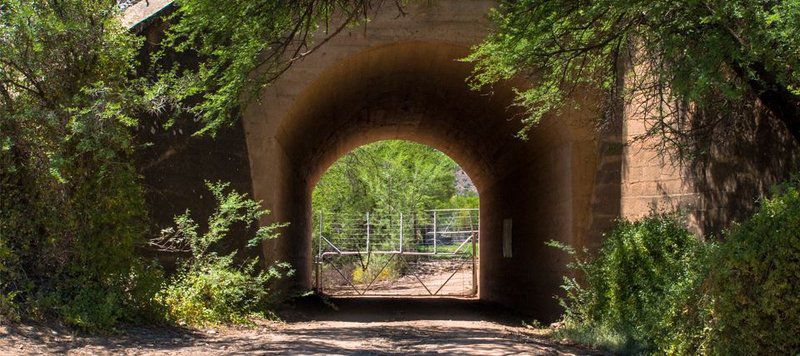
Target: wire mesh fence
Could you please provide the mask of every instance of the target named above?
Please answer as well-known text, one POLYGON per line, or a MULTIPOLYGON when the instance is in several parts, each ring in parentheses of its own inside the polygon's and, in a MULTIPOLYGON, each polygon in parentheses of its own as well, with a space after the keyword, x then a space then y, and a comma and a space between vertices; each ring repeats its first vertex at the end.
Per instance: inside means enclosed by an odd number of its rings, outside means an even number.
POLYGON ((477 294, 477 275, 479 231, 479 214, 477 209, 440 209, 416 213, 333 214, 320 212, 314 214, 313 246, 315 253, 315 285, 318 291, 333 295, 451 295, 466 296, 477 294))

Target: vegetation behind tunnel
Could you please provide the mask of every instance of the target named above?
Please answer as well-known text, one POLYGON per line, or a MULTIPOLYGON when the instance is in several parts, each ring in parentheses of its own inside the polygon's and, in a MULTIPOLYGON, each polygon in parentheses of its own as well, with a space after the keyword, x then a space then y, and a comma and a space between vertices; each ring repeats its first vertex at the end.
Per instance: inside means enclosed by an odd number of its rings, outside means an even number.
MULTIPOLYGON (((422 226, 431 224, 430 209, 478 209, 478 195, 472 182, 455 162, 443 153, 425 145, 399 140, 386 140, 361 146, 346 154, 336 161, 321 178, 314 190, 312 198, 313 216, 314 252, 318 251, 320 241, 317 234, 323 234, 333 244, 338 244, 342 248, 358 248, 359 252, 368 255, 367 259, 339 257, 335 262, 346 271, 339 271, 355 284, 369 284, 371 280, 384 281, 394 281, 409 274, 409 263, 418 262, 419 257, 380 255, 370 255, 363 243, 365 239, 365 214, 370 213, 369 225, 372 230, 371 246, 372 250, 396 251, 400 242, 397 235, 400 228, 405 234, 404 249, 432 251, 429 240, 431 236, 418 236, 422 226), (405 216, 404 225, 399 225, 399 215, 405 216)), ((449 218, 451 224, 470 222, 478 225, 475 211, 460 218, 442 212, 439 216, 440 229, 447 225, 443 221, 449 218)), ((439 236, 438 252, 453 251, 459 246, 446 237, 439 236)), ((321 284, 342 282, 335 273, 332 278, 320 281, 321 284)), ((472 254, 472 245, 460 252, 472 254)), ((438 257, 453 258, 451 254, 438 257)))
POLYGON ((457 180, 457 173, 461 170, 461 177, 466 176, 457 164, 443 153, 428 146, 407 141, 388 140, 362 146, 348 153, 335 162, 321 178, 313 192, 312 205, 314 210, 331 214, 360 215, 370 212, 394 214, 399 213, 411 214, 437 208, 478 208, 477 192, 469 179, 457 180))

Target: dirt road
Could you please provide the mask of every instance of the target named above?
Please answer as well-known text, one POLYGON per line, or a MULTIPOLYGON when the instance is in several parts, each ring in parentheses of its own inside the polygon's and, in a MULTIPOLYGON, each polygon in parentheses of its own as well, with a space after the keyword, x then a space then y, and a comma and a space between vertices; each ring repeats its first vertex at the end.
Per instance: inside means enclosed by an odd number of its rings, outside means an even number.
POLYGON ((261 321, 249 327, 197 330, 174 328, 127 328, 119 335, 106 337, 96 336, 75 336, 64 330, 42 326, 22 325, 0 326, 0 354, 62 353, 77 354, 174 354, 178 355, 199 354, 341 354, 354 355, 415 354, 500 355, 517 354, 590 354, 591 350, 562 345, 542 336, 542 331, 524 327, 520 321, 498 309, 482 305, 473 300, 420 298, 414 299, 384 298, 345 298, 330 301, 336 308, 320 308, 318 301, 301 302, 284 311, 285 322, 261 321))

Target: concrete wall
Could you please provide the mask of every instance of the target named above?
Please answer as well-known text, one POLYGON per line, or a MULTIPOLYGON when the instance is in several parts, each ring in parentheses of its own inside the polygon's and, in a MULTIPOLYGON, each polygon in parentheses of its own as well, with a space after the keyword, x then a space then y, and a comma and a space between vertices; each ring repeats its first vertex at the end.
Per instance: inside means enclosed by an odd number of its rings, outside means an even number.
MULTIPOLYGON (((140 117, 140 124, 136 129, 135 136, 140 148, 136 150, 136 159, 139 172, 143 177, 152 228, 151 235, 157 235, 160 229, 174 225, 174 217, 189 210, 202 229, 206 227, 208 217, 212 214, 216 203, 204 182, 229 182, 232 189, 252 195, 250 167, 243 123, 239 121, 228 127, 222 128, 215 137, 200 137, 191 135, 201 127, 189 114, 175 120, 173 125, 168 128, 163 126, 170 118, 157 115, 140 117)), ((168 25, 163 19, 175 9, 171 7, 164 8, 166 1, 152 1, 148 3, 161 14, 138 24, 137 29, 144 39, 144 46, 138 58, 142 65, 139 75, 147 75, 149 66, 149 56, 155 51, 168 25)), ((235 250, 251 252, 244 248, 248 242, 245 236, 251 236, 255 229, 234 225, 231 235, 236 237, 223 242, 218 249, 225 253, 235 250)), ((145 245, 143 253, 156 256, 171 271, 178 255, 151 250, 145 245)), ((169 61, 185 64, 196 64, 196 58, 168 52, 169 61)), ((151 14, 157 11, 145 11, 146 1, 135 4, 137 12, 151 14)), ((252 255, 240 254, 239 258, 252 257, 252 255)))
MULTIPOLYGON (((642 140, 637 138, 653 127, 655 121, 647 111, 657 107, 643 100, 630 100, 622 109, 621 131, 623 144, 620 191, 621 195, 620 216, 634 220, 655 211, 661 212, 682 211, 689 227, 699 235, 723 237, 725 229, 735 222, 748 218, 758 206, 758 200, 768 196, 772 187, 796 173, 800 162, 800 149, 783 124, 769 114, 754 97, 746 96, 735 102, 727 102, 732 109, 722 112, 694 107, 686 108, 680 117, 672 117, 673 125, 682 125, 686 131, 695 133, 685 137, 669 136, 677 145, 665 145, 660 135, 642 140)), ((624 76, 628 73, 629 69, 620 74, 624 76)))

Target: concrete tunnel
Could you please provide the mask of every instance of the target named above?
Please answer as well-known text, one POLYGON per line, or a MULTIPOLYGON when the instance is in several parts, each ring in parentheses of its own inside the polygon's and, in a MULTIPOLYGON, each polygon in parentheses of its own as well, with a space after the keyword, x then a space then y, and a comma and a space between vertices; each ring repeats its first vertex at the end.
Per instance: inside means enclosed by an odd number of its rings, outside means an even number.
POLYGON ((590 245, 599 238, 591 226, 609 219, 597 203, 595 178, 598 167, 597 141, 590 123, 595 114, 587 95, 581 107, 547 119, 532 131, 528 140, 517 138, 520 112, 514 109, 511 85, 499 86, 483 92, 471 91, 466 82, 472 65, 460 61, 468 52, 468 47, 436 42, 408 41, 369 47, 344 56, 330 65, 323 66, 307 85, 298 85, 289 79, 283 83, 297 89, 287 91, 293 97, 281 105, 281 95, 265 96, 261 104, 247 110, 244 119, 254 196, 273 212, 265 222, 286 221, 291 223, 280 238, 263 244, 263 253, 267 260, 290 262, 297 271, 290 282, 293 288, 311 288, 313 275, 311 240, 311 194, 317 181, 330 165, 347 152, 361 145, 384 139, 401 139, 429 145, 452 157, 473 180, 480 194, 480 242, 479 299, 499 303, 544 320, 554 320, 560 311, 554 298, 565 270, 567 255, 544 245, 547 240, 558 240, 580 247, 590 245), (511 250, 503 251, 504 220, 510 242, 511 250))
MULTIPOLYGON (((287 261, 298 270, 288 285, 294 288, 310 288, 313 276, 311 242, 311 193, 318 179, 334 161, 357 146, 383 139, 403 139, 425 144, 444 152, 462 166, 479 189, 481 217, 479 299, 512 307, 541 321, 553 320, 561 313, 555 299, 568 256, 543 244, 551 239, 566 242, 578 248, 596 248, 615 218, 640 218, 652 210, 671 211, 679 208, 689 213, 689 224, 699 233, 711 233, 751 213, 770 185, 785 179, 796 168, 783 164, 797 154, 779 122, 759 119, 745 139, 714 144, 711 160, 699 165, 684 166, 682 162, 666 159, 647 141, 634 140, 649 129, 639 102, 620 103, 607 113, 600 103, 600 94, 578 89, 568 106, 546 118, 521 141, 518 137, 520 109, 513 107, 513 87, 525 88, 525 77, 481 92, 471 91, 466 84, 472 65, 459 60, 488 35, 492 25, 487 15, 497 0, 439 0, 430 2, 410 2, 401 14, 392 6, 377 7, 366 25, 349 27, 297 62, 246 106, 239 121, 213 138, 189 137, 193 131, 191 120, 185 120, 186 127, 162 130, 157 118, 139 127, 142 142, 155 143, 141 149, 139 161, 155 226, 169 226, 174 215, 190 210, 202 217, 211 214, 214 204, 203 181, 230 181, 232 188, 249 193, 274 213, 262 222, 291 222, 280 238, 264 245, 261 252, 267 261, 287 261), (510 221, 510 254, 503 254, 503 221, 510 221), (598 130, 595 119, 605 116, 609 125, 598 130), (733 170, 730 165, 730 156, 743 160, 733 170), (763 134, 778 132, 778 139, 765 140, 763 134)), ((169 14, 171 0, 157 0, 143 11, 126 13, 126 23, 145 37, 151 51, 169 24, 161 14, 169 14)), ((226 241, 228 248, 243 248, 246 239, 234 237, 226 241)), ((159 256, 168 266, 176 256, 159 256)), ((619 80, 625 85, 627 73, 622 69, 619 80)))

